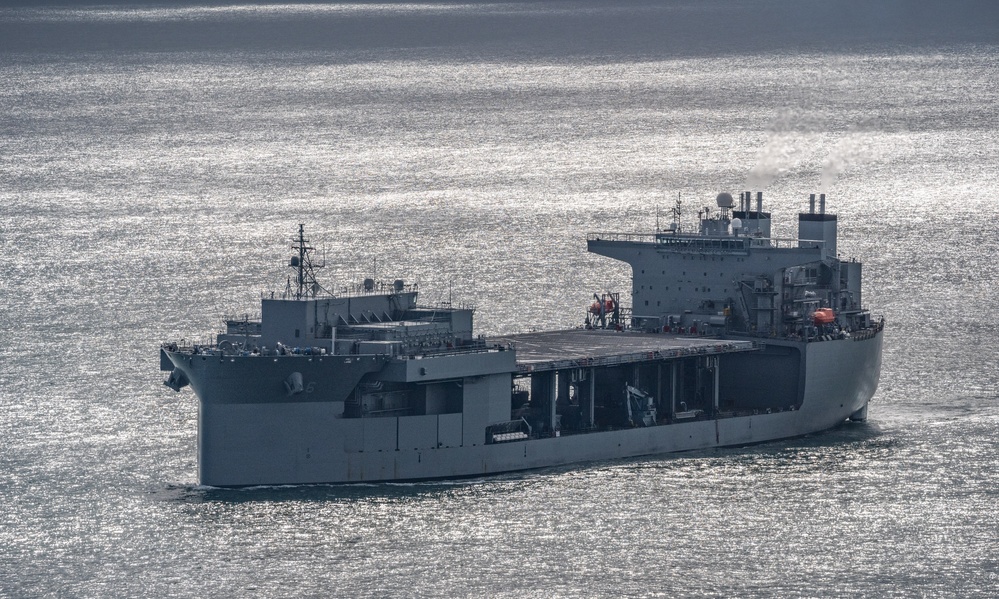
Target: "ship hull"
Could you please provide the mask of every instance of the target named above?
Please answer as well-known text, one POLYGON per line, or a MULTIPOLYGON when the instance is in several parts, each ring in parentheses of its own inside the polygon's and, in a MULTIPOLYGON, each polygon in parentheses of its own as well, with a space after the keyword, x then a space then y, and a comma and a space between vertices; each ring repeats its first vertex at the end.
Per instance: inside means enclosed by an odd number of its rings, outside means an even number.
MULTIPOLYGON (((685 421, 656 426, 574 434, 512 442, 486 444, 481 436, 462 432, 461 413, 418 416, 367 418, 343 418, 343 398, 330 396, 322 388, 290 397, 274 386, 288 368, 276 359, 267 365, 274 372, 266 372, 258 365, 244 366, 244 377, 218 371, 220 366, 175 353, 166 355, 176 367, 183 369, 199 397, 199 482, 211 486, 236 486, 393 481, 468 477, 594 461, 759 443, 809 434, 830 428, 865 410, 877 387, 881 364, 882 331, 863 339, 841 339, 810 343, 768 341, 772 347, 785 347, 799 355, 795 363, 769 375, 774 380, 791 381, 799 402, 792 408, 685 421)), ((378 366, 337 363, 334 377, 359 377, 378 366)), ((317 372, 332 368, 314 363, 317 372)), ((329 389, 340 388, 335 381, 328 381, 329 389)), ((228 368, 239 368, 237 361, 230 361, 228 368)))

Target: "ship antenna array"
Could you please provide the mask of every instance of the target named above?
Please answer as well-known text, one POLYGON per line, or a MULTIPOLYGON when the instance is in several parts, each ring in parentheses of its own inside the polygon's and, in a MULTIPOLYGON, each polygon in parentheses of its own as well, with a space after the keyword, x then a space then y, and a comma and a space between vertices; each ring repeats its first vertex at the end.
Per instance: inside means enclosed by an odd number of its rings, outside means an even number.
POLYGON ((679 191, 675 206, 671 210, 673 221, 673 229, 677 234, 682 232, 681 218, 682 212, 682 204, 679 191))
POLYGON ((312 254, 315 250, 304 236, 304 224, 300 224, 298 237, 293 239, 292 249, 297 251, 297 256, 293 256, 290 261, 289 266, 297 270, 297 290, 294 297, 300 300, 315 297, 320 290, 325 291, 316 279, 315 271, 325 267, 325 255, 321 263, 315 263, 312 258, 312 254))

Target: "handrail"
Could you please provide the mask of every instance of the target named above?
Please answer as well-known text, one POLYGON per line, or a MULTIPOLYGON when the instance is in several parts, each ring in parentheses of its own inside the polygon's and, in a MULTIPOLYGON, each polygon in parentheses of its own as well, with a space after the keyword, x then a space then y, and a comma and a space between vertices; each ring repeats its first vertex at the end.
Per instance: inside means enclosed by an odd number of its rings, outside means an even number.
MULTIPOLYGON (((303 300, 316 300, 361 297, 375 295, 392 295, 419 292, 419 283, 404 284, 401 289, 396 288, 394 283, 377 281, 369 289, 362 283, 349 286, 345 286, 330 292, 307 297, 299 298, 303 300)), ((280 300, 296 300, 293 294, 288 294, 287 290, 277 291, 260 291, 260 297, 263 301, 267 299, 280 300)))
POLYGON ((592 232, 586 234, 587 241, 627 241, 646 242, 650 243, 655 241, 657 234, 651 233, 629 233, 607 232, 592 232))
POLYGON ((792 238, 733 236, 724 237, 673 233, 669 232, 649 233, 592 232, 587 234, 587 241, 597 241, 647 243, 663 246, 668 246, 680 250, 687 248, 703 251, 709 249, 732 251, 746 250, 748 240, 748 247, 776 249, 819 249, 825 247, 826 241, 792 238))

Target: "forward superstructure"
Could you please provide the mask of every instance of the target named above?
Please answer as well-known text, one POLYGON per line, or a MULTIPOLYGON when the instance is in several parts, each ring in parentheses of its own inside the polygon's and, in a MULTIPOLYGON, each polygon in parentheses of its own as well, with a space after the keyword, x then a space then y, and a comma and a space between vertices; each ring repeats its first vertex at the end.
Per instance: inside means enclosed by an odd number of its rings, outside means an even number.
POLYGON ((581 329, 485 338, 474 334, 472 307, 418 305, 418 290, 400 279, 385 285, 369 279, 356 288, 329 294, 317 281, 313 250, 300 227, 289 263, 295 274, 283 293, 262 297, 260 319, 230 319, 211 346, 162 345, 160 366, 171 373, 165 383, 176 391, 190 384, 199 399, 198 463, 201 484, 223 486, 424 479, 478 475, 592 460, 767 441, 822 430, 848 418, 862 419, 879 377, 882 328, 861 305, 861 265, 836 256, 836 217, 824 211, 824 197, 799 217, 799 240, 771 239, 768 214, 742 193, 738 211, 730 194, 719 195, 717 215, 702 211, 696 233, 682 231, 678 204, 673 226, 647 234, 590 233, 588 250, 629 263, 633 271, 633 307, 622 306, 617 293, 596 294, 581 329))

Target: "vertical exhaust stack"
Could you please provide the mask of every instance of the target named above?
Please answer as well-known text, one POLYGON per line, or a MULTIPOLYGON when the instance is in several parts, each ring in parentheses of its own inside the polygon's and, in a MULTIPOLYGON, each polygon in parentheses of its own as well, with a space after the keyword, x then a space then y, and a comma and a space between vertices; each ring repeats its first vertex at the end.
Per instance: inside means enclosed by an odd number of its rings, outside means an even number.
POLYGON ((732 214, 732 218, 739 218, 741 226, 740 234, 744 236, 765 238, 769 238, 771 234, 771 214, 763 212, 762 192, 757 192, 756 206, 754 211, 753 202, 753 196, 751 190, 740 193, 740 206, 741 210, 732 214))
POLYGON ((742 236, 767 238, 771 237, 771 214, 763 212, 762 192, 757 192, 756 210, 753 209, 753 197, 751 191, 740 192, 740 210, 732 213, 732 219, 739 219, 741 226, 740 232, 742 236))
POLYGON ((815 194, 810 194, 809 199, 810 209, 808 213, 799 213, 799 226, 798 231, 799 247, 813 247, 815 241, 822 242, 822 246, 830 256, 837 256, 837 218, 835 214, 825 214, 825 194, 819 194, 819 211, 815 211, 815 194))

